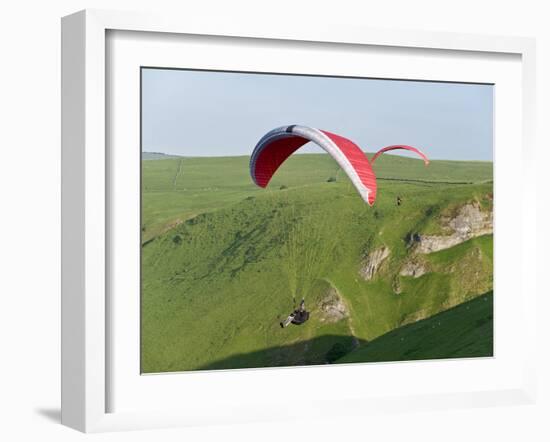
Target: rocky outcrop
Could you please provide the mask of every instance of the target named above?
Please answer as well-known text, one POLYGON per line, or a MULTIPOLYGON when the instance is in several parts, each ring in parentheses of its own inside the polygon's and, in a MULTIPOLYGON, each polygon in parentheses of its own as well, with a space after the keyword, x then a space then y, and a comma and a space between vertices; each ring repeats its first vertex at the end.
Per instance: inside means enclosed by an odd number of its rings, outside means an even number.
POLYGON ((439 236, 435 235, 414 235, 412 241, 416 252, 422 254, 430 253, 450 248, 475 237, 493 233, 493 218, 492 211, 486 212, 481 209, 480 204, 476 202, 467 204, 461 207, 457 215, 445 222, 446 226, 452 233, 448 235, 439 236))
POLYGON ((423 263, 419 261, 412 260, 405 263, 401 269, 399 275, 404 276, 412 276, 413 278, 417 278, 423 275, 428 272, 427 268, 423 263))
POLYGON ((390 254, 390 249, 384 246, 368 253, 364 258, 361 264, 359 271, 360 276, 365 280, 371 280, 374 276, 382 263, 390 254))
POLYGON ((401 294, 402 292, 401 282, 398 276, 397 275, 393 278, 392 283, 392 289, 395 295, 396 294, 401 294))
POLYGON ((325 297, 323 297, 319 303, 319 320, 322 322, 328 322, 330 323, 339 321, 348 317, 349 315, 348 309, 345 303, 337 291, 332 286, 328 291, 325 297))

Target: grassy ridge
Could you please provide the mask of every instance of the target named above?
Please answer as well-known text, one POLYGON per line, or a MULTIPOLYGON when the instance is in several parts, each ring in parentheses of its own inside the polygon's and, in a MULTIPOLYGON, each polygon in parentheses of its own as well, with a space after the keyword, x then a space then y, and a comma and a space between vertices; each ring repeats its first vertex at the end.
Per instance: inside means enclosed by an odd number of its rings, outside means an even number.
MULTIPOLYGON (((142 162, 142 209, 143 241, 148 240, 178 223, 202 213, 215 210, 232 205, 247 197, 264 191, 253 184, 248 171, 249 156, 234 157, 190 158, 185 157, 142 162)), ((429 167, 425 167, 423 161, 391 155, 383 155, 376 160, 375 169, 381 187, 385 184, 384 179, 416 179, 453 182, 479 182, 492 180, 492 162, 432 161, 429 167)), ((325 154, 294 155, 282 165, 270 184, 270 189, 278 189, 282 184, 290 188, 316 183, 324 182, 331 177, 337 177, 339 181, 347 182, 347 178, 329 156, 325 154)))
POLYGON ((143 220, 142 277, 142 371, 147 372, 325 363, 341 350, 350 351, 354 346, 374 339, 406 324, 431 316, 492 289, 492 236, 480 237, 426 258, 433 271, 417 278, 399 276, 399 270, 408 257, 407 238, 413 233, 433 232, 442 213, 473 200, 490 206, 492 163, 434 161, 427 169, 421 161, 389 155, 376 161, 375 168, 378 176, 425 179, 428 172, 435 183, 405 182, 380 180, 378 198, 373 208, 367 206, 328 156, 310 154, 294 156, 282 167, 266 191, 250 184, 247 157, 217 158, 189 158, 143 162, 143 220), (278 323, 292 309, 293 285, 300 287, 297 297, 305 296, 313 317, 303 326, 280 330, 278 323), (329 289, 337 290, 350 312, 346 319, 333 323, 322 321, 319 305, 329 289), (362 257, 383 244, 392 251, 372 281, 366 281, 359 276, 362 257), (292 271, 298 269, 302 255, 319 264, 310 268, 309 282, 301 275, 294 285, 292 271), (294 241, 298 246, 293 255, 288 244, 294 241), (404 202, 400 207, 394 203, 398 194, 404 202), (329 177, 337 177, 337 182, 326 182, 329 177), (477 184, 447 184, 452 181, 477 184), (394 292, 397 283, 401 293, 394 292))

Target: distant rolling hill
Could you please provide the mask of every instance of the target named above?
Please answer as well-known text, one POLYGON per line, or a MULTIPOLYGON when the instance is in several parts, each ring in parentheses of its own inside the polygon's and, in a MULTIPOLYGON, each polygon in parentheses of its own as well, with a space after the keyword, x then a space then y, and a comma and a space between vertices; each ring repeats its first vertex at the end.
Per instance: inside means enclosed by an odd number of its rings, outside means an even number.
POLYGON ((142 152, 142 160, 160 160, 165 159, 178 158, 178 156, 169 154, 167 154, 160 152, 142 152))
MULTIPOLYGON (((248 157, 180 158, 142 162, 142 371, 149 372, 333 363, 356 354, 393 330, 408 330, 407 325, 430 317, 492 290, 492 189, 492 162, 433 161, 427 169, 421 161, 386 154, 375 163, 379 189, 375 207, 367 207, 331 158, 321 153, 292 156, 280 169, 267 190, 254 186, 248 174, 248 157), (293 297, 304 298, 313 315, 306 324, 281 330, 279 323, 293 308, 293 297), (403 204, 395 204, 398 195, 403 204)), ((440 346, 436 357, 452 357, 453 349, 440 346)))

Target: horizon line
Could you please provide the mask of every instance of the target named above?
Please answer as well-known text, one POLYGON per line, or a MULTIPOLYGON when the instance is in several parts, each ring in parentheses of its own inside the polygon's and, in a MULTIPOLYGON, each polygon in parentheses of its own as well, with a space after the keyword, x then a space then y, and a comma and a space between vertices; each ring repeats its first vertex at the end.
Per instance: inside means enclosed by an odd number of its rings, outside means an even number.
MULTIPOLYGON (((185 155, 172 153, 168 153, 160 151, 152 151, 142 150, 140 154, 156 154, 174 157, 187 158, 226 158, 247 157, 251 156, 246 154, 232 155, 185 155)), ((449 161, 472 162, 487 162, 494 163, 493 159, 488 160, 472 159, 461 159, 439 158, 430 158, 430 161, 449 161)), ((329 155, 325 152, 297 152, 292 155, 329 155)), ((408 156, 386 153, 385 156, 390 156, 422 161, 422 160, 412 156, 408 156)), ((363 151, 364 154, 374 155, 376 152, 363 151)))

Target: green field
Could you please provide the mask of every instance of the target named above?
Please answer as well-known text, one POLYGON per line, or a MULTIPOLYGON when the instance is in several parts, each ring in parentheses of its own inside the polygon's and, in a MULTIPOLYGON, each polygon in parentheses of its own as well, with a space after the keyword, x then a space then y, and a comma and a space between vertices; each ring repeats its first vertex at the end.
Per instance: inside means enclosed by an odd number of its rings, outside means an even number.
MULTIPOLYGON (((416 255, 410 241, 417 235, 448 235, 445 220, 453 217, 464 205, 474 203, 484 211, 492 211, 492 162, 432 161, 428 168, 419 160, 391 155, 381 156, 374 165, 378 180, 378 196, 374 208, 365 204, 331 158, 321 153, 292 156, 279 170, 267 190, 253 186, 248 171, 248 157, 178 158, 142 160, 142 268, 141 359, 143 372, 152 372, 333 363, 343 361, 400 360, 408 350, 389 342, 386 354, 371 348, 393 331, 412 335, 418 333, 414 326, 437 314, 492 291, 492 234, 485 234, 432 254, 416 255), (304 297, 312 318, 305 324, 281 329, 278 324, 293 308, 293 296, 304 297), (382 247, 389 249, 389 256, 382 262, 372 279, 366 280, 360 273, 366 256, 382 247), (347 312, 341 319, 327 318, 323 308, 334 292, 347 312), (400 269, 413 258, 427 270, 421 277, 400 276, 400 269), (402 200, 400 207, 395 204, 398 194, 402 200)), ((460 342, 449 340, 422 351, 431 358, 456 357, 460 342)), ((464 332, 478 332, 492 343, 492 318, 482 333, 468 320, 464 320, 464 332)), ((460 313, 468 317, 472 308, 460 313)), ((491 355, 488 350, 475 355, 491 355)))

